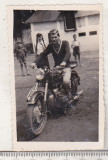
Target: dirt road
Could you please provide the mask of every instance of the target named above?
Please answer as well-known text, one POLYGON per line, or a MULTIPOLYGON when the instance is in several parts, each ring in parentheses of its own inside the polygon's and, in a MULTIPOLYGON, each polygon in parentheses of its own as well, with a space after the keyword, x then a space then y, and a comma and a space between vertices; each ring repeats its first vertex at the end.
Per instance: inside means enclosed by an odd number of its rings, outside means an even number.
MULTIPOLYGON (((48 118, 47 124, 41 135, 37 137, 33 136, 31 132, 30 131, 27 121, 26 114, 26 106, 27 108, 26 100, 26 96, 31 87, 35 84, 35 71, 31 69, 30 70, 31 76, 21 76, 21 73, 19 64, 17 60, 15 58, 15 75, 16 97, 16 108, 17 114, 16 112, 17 118, 17 140, 20 141, 69 141, 76 142, 80 141, 84 142, 98 141, 98 91, 99 79, 98 64, 99 66, 98 59, 98 52, 86 52, 88 53, 83 53, 81 56, 82 63, 82 67, 77 67, 76 70, 80 76, 81 80, 81 85, 79 86, 79 90, 83 89, 84 91, 83 95, 80 98, 75 111, 71 116, 58 115, 48 118)), ((28 56, 27 60, 28 66, 32 61, 33 63, 34 56, 32 55, 33 56, 28 56)))

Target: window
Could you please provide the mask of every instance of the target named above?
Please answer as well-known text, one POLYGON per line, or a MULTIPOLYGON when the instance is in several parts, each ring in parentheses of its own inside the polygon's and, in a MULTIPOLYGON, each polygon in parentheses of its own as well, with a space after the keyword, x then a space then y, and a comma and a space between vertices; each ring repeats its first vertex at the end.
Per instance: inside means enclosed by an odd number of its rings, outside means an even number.
POLYGON ((85 17, 80 17, 76 19, 78 20, 77 21, 78 27, 81 27, 85 26, 85 17))
POLYGON ((88 35, 92 36, 93 35, 97 35, 97 31, 92 31, 88 33, 90 34, 88 35))
POLYGON ((79 37, 86 36, 86 32, 80 32, 82 33, 78 33, 79 37))
POLYGON ((69 31, 74 30, 72 31, 76 30, 76 23, 75 16, 73 11, 64 11, 64 23, 65 31, 69 31))
POLYGON ((89 25, 98 25, 99 23, 99 15, 90 15, 92 16, 88 16, 88 21, 89 25))

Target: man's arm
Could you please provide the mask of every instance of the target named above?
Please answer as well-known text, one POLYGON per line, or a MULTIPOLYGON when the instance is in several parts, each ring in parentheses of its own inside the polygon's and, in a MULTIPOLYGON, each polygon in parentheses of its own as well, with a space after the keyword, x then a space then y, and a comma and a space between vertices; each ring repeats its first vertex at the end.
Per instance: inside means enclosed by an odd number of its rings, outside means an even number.
POLYGON ((27 57, 27 51, 24 47, 23 49, 25 54, 25 57, 27 57))
POLYGON ((73 41, 71 47, 73 50, 74 46, 74 42, 73 41))
POLYGON ((37 63, 35 64, 38 65, 42 58, 46 57, 50 52, 51 54, 51 48, 49 44, 46 49, 37 57, 33 63, 37 63))
POLYGON ((70 51, 70 47, 68 42, 66 40, 65 42, 65 52, 66 52, 65 56, 63 60, 63 62, 66 62, 67 64, 67 62, 71 56, 70 51))

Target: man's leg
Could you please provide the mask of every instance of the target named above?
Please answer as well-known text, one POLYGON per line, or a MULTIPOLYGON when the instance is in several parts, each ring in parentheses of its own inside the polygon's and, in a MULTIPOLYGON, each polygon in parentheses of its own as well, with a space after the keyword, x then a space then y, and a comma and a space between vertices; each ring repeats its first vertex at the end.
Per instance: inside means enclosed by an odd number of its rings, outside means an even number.
POLYGON ((74 60, 77 61, 77 58, 75 53, 74 56, 74 60))
POLYGON ((26 62, 24 63, 27 74, 28 76, 30 74, 27 67, 26 62))
POLYGON ((29 73, 26 62, 25 57, 23 57, 23 61, 27 74, 28 76, 29 74, 29 73))
POLYGON ((79 66, 81 66, 80 57, 80 53, 78 53, 78 56, 79 66))
POLYGON ((77 65, 79 65, 77 55, 75 52, 74 59, 77 63, 77 65))
POLYGON ((73 110, 74 109, 75 109, 73 102, 74 98, 71 93, 71 68, 65 68, 64 71, 63 81, 65 90, 66 90, 66 94, 68 95, 69 99, 68 105, 68 109, 67 112, 66 110, 67 114, 71 115, 73 110))
POLYGON ((23 65, 23 63, 21 59, 19 61, 21 67, 22 75, 23 76, 24 76, 23 65))
POLYGON ((70 98, 71 98, 71 94, 70 90, 71 84, 71 68, 65 68, 63 71, 63 84, 67 95, 68 93, 69 97, 70 98))

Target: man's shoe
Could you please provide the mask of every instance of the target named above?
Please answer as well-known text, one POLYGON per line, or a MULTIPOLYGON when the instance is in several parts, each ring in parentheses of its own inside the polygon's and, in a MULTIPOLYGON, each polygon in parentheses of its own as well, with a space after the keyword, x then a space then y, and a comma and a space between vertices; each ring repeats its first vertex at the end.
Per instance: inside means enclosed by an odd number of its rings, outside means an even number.
POLYGON ((82 96, 83 90, 81 90, 81 91, 77 93, 74 97, 74 100, 77 100, 78 99, 81 94, 82 96))
POLYGON ((27 71, 27 75, 30 75, 29 71, 28 73, 27 71))
POLYGON ((79 95, 79 96, 83 94, 83 90, 82 90, 76 94, 79 95))
POLYGON ((79 98, 79 95, 75 95, 73 99, 76 100, 79 98))

